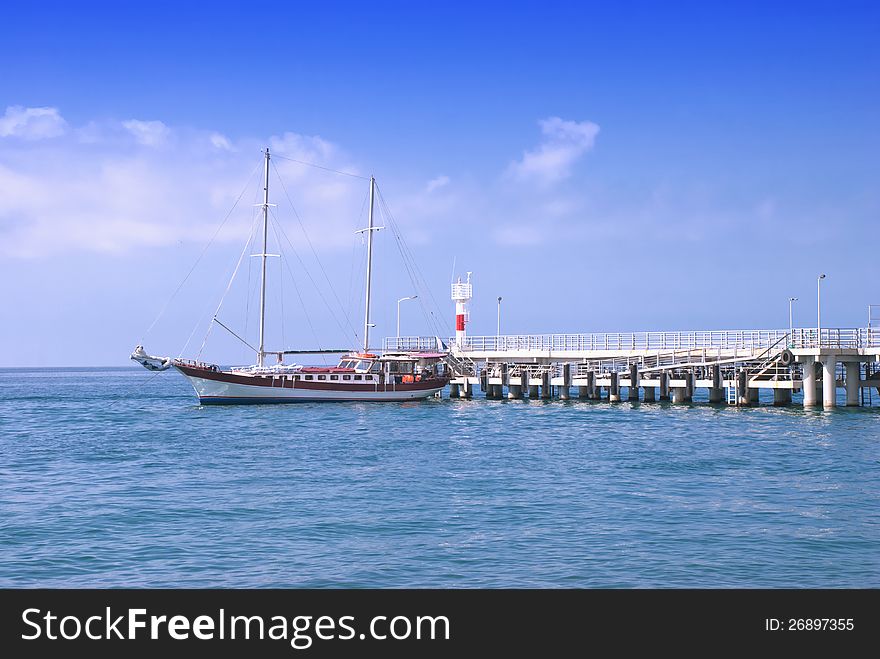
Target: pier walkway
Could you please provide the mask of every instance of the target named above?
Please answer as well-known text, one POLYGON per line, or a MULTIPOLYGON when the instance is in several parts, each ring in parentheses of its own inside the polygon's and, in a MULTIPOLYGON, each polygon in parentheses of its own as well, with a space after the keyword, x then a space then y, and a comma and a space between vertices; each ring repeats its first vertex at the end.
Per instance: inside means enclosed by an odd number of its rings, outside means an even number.
POLYGON ((880 395, 880 328, 801 328, 790 330, 727 330, 658 332, 476 336, 463 336, 442 340, 437 337, 386 337, 383 350, 443 350, 448 352, 448 365, 452 372, 450 396, 471 397, 478 386, 489 399, 533 397, 569 399, 575 387, 577 398, 592 399, 691 402, 695 388, 707 388, 710 402, 749 405, 757 403, 759 389, 772 389, 775 405, 791 404, 793 392, 803 391, 805 408, 821 404, 828 409, 836 406, 837 388, 846 389, 846 406, 870 404, 874 395, 880 395))

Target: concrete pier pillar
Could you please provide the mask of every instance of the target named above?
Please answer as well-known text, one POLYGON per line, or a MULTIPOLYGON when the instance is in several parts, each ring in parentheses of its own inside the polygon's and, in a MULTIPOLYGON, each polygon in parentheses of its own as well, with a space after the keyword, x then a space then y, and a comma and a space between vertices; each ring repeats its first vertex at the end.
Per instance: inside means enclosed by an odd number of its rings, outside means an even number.
POLYGON ((815 359, 811 356, 802 357, 803 383, 803 403, 804 407, 814 407, 817 403, 817 396, 815 359))
POLYGON ((792 398, 792 391, 789 389, 773 389, 774 397, 774 406, 785 406, 791 404, 792 398))
POLYGON ((659 377, 660 383, 659 390, 659 401, 670 401, 669 386, 669 376, 667 371, 661 371, 659 377))
POLYGON ((542 377, 541 394, 541 399, 550 399, 552 394, 551 390, 552 388, 550 382, 551 380, 549 372, 545 372, 542 377))
POLYGON ((539 389, 538 385, 528 385, 528 398, 539 398, 539 389))
POLYGON ((460 389, 459 384, 455 383, 450 383, 450 398, 458 398, 460 394, 460 389))
POLYGON ((503 385, 499 384, 494 384, 496 385, 492 385, 493 391, 493 398, 500 401, 503 397, 503 385))
POLYGON ((618 373, 615 371, 610 373, 611 384, 609 388, 609 402, 620 402, 621 398, 618 377, 618 373))
POLYGON ((589 387, 585 386, 578 386, 578 399, 584 400, 589 398, 589 387))
POLYGON ((745 370, 741 370, 737 373, 736 382, 736 393, 737 405, 742 406, 749 406, 751 403, 751 399, 749 394, 748 381, 748 375, 745 370))
POLYGON ((836 358, 833 354, 826 357, 823 363, 823 407, 826 409, 833 409, 836 405, 836 358))
POLYGON ((685 376, 686 384, 685 390, 686 388, 685 397, 687 402, 692 402, 695 385, 696 374, 692 371, 688 371, 685 376))
POLYGON ((460 386, 460 398, 471 399, 473 394, 473 389, 472 385, 469 380, 465 379, 464 383, 460 386))
POLYGON ((560 400, 570 400, 570 387, 563 385, 558 388, 558 393, 560 400))
POLYGON ((708 389, 709 403, 720 403, 724 401, 724 396, 723 383, 721 377, 721 368, 720 364, 714 364, 712 368, 712 386, 708 389))
POLYGON ((635 363, 630 366, 630 384, 628 392, 628 401, 633 402, 637 402, 639 399, 639 378, 638 367, 635 363))
POLYGON ((596 372, 592 370, 588 372, 588 386, 587 384, 589 398, 592 400, 600 400, 600 388, 596 384, 596 372))
POLYGON ((845 372, 846 402, 846 406, 859 406, 860 382, 860 366, 859 362, 845 362, 845 372))
POLYGON ((513 400, 518 400, 522 398, 522 385, 512 384, 508 386, 508 391, 507 398, 513 400))
POLYGON ((749 402, 755 405, 759 404, 760 399, 759 396, 759 388, 750 387, 748 391, 749 397, 749 402))
POLYGON ((655 387, 643 387, 644 397, 644 402, 655 402, 655 391, 656 391, 655 387))
POLYGON ((682 403, 686 402, 687 394, 687 387, 672 387, 672 403, 682 403))

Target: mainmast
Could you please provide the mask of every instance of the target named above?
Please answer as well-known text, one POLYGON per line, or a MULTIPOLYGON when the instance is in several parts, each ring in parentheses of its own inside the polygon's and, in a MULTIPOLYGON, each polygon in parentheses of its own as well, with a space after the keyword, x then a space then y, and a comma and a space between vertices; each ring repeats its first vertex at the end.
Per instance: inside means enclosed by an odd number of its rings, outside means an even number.
POLYGON ((265 320, 266 289, 267 253, 268 218, 269 202, 269 170, 270 156, 269 149, 266 147, 265 156, 265 174, 263 212, 263 243, 261 256, 262 260, 261 290, 260 301, 259 343, 258 354, 258 366, 262 367, 264 360, 264 342, 265 320))
POLYGON ((367 353, 369 349, 370 313, 371 291, 371 275, 372 253, 373 234, 374 228, 373 221, 374 201, 375 179, 371 175, 370 182, 368 228, 366 229, 367 237, 367 255, 366 278, 366 290, 365 311, 363 352, 367 353))

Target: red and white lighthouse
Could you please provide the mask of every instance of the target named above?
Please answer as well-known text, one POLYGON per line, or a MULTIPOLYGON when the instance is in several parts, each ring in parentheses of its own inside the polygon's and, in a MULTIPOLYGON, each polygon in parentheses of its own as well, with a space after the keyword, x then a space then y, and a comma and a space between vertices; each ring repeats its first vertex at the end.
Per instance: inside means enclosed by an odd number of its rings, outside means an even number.
POLYGON ((466 326, 469 321, 469 315, 468 304, 472 297, 472 286, 470 280, 472 272, 468 272, 466 282, 462 282, 460 277, 452 285, 452 293, 451 298, 456 304, 456 342, 459 348, 464 347, 466 332, 466 326))

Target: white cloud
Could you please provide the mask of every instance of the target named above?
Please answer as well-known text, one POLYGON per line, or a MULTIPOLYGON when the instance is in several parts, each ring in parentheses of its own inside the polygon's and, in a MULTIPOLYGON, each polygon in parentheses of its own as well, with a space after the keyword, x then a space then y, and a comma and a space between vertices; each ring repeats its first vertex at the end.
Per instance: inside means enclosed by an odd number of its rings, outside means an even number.
POLYGON ((0 118, 0 137, 18 137, 28 140, 36 140, 56 137, 65 133, 66 122, 55 107, 38 107, 8 106, 6 110, 4 116, 0 118))
POLYGON ((229 139, 225 136, 219 133, 214 133, 210 134, 209 139, 212 145, 216 148, 226 150, 231 150, 232 148, 229 139))
POLYGON ((274 155, 270 189, 277 213, 291 241, 302 241, 302 232, 287 200, 286 189, 317 248, 351 247, 367 183, 356 178, 336 176, 286 159, 302 160, 353 173, 360 171, 339 146, 319 137, 289 133, 266 140, 246 139, 233 142, 219 133, 170 128, 162 122, 88 122, 53 141, 42 144, 39 158, 35 157, 32 144, 22 141, 6 143, 0 153, 0 256, 40 258, 60 252, 98 252, 121 253, 146 247, 163 247, 183 243, 204 244, 232 206, 251 174, 250 185, 218 239, 227 242, 244 242, 254 215, 252 204, 258 201, 262 169, 261 150, 268 142, 274 155), (153 148, 173 136, 174 149, 153 148), (285 185, 279 186, 276 169, 285 185))
POLYGON ((445 175, 441 175, 429 181, 425 189, 426 192, 429 193, 448 185, 450 181, 449 177, 445 175))
POLYGON ((144 121, 132 119, 127 121, 122 122, 123 127, 130 132, 140 144, 153 147, 160 146, 165 143, 170 133, 168 128, 162 121, 144 121))
POLYGON ((535 150, 525 151, 521 159, 510 164, 508 174, 519 180, 531 179, 545 186, 569 176, 573 165, 580 157, 593 148, 596 137, 600 129, 598 125, 589 121, 578 122, 563 120, 557 116, 538 121, 544 138, 535 150))

